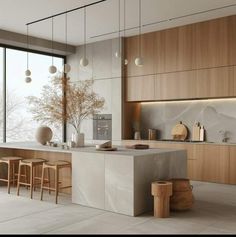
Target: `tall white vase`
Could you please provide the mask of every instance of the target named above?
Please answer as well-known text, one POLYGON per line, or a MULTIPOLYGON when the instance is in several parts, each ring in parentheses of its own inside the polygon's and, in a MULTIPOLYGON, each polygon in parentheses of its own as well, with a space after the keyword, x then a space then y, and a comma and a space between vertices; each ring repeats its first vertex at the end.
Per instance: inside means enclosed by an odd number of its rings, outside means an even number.
POLYGON ((78 147, 84 147, 84 133, 75 133, 75 146, 78 147))

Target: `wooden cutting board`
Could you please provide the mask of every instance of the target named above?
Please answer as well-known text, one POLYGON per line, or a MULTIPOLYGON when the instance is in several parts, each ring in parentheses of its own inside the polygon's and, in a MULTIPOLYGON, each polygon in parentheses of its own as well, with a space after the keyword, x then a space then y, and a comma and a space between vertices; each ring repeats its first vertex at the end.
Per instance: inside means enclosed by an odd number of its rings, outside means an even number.
POLYGON ((173 140, 180 140, 184 141, 187 137, 188 133, 187 127, 180 121, 177 125, 174 126, 171 132, 173 140))

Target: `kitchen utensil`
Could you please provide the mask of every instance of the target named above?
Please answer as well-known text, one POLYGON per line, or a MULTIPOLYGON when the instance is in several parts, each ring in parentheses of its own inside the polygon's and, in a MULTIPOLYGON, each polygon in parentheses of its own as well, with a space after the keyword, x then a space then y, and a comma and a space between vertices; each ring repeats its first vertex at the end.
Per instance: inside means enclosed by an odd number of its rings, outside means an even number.
POLYGON ((171 133, 174 141, 175 140, 180 140, 184 141, 187 137, 188 133, 187 127, 183 124, 182 125, 182 121, 180 121, 179 124, 175 125, 172 130, 171 133))

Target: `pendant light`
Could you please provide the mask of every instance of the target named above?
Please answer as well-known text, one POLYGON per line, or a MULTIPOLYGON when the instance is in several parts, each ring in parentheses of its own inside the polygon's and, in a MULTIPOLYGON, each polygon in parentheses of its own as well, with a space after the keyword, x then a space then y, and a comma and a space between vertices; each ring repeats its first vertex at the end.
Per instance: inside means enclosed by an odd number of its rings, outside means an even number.
MULTIPOLYGON (((52 74, 56 73, 57 71, 57 69, 54 65, 54 56, 52 55, 52 64, 49 68, 49 73, 52 74)), ((52 54, 55 54, 54 53, 54 46, 53 42, 54 40, 53 36, 55 35, 53 35, 54 31, 53 33, 54 29, 54 17, 52 17, 52 37, 51 44, 52 48, 51 46, 52 50, 52 54)))
POLYGON ((139 0, 139 55, 135 60, 135 65, 140 67, 143 66, 143 61, 141 47, 141 42, 142 44, 141 40, 141 36, 142 38, 141 33, 141 0, 139 0))
MULTIPOLYGON (((126 0, 124 0, 124 40, 126 36, 126 0)), ((128 65, 128 59, 125 58, 124 60, 124 64, 127 65, 128 65)))
POLYGON ((86 67, 89 63, 88 59, 86 57, 86 7, 84 7, 84 53, 83 57, 80 61, 80 65, 84 67, 86 67))
MULTIPOLYGON (((65 15, 65 38, 66 50, 66 54, 67 56, 68 49, 67 34, 67 25, 68 27, 67 22, 67 12, 65 15)), ((66 63, 66 64, 63 65, 62 72, 65 73, 65 74, 70 72, 71 68, 71 67, 70 65, 66 63)))
POLYGON ((118 51, 115 52, 115 56, 116 58, 120 58, 121 56, 121 37, 120 30, 121 32, 120 25, 120 12, 121 14, 120 7, 120 0, 118 0, 118 28, 119 26, 118 33, 119 31, 118 35, 119 43, 118 41, 119 46, 118 47, 118 51))
POLYGON ((25 77, 26 75, 25 81, 26 83, 30 83, 32 80, 30 76, 31 76, 31 71, 29 69, 29 28, 28 28, 29 26, 27 25, 27 70, 25 72, 25 77))

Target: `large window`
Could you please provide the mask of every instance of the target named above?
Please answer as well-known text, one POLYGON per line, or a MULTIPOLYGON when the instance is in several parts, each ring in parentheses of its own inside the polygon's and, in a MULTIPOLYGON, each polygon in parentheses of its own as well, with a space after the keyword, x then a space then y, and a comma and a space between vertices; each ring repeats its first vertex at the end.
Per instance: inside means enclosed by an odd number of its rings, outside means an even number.
MULTIPOLYGON (((43 86, 49 83, 50 79, 50 75, 48 69, 51 64, 52 60, 51 56, 34 53, 29 53, 29 67, 32 73, 32 83, 25 83, 26 57, 26 53, 25 51, 7 48, 6 51, 6 77, 2 78, 3 72, 1 67, 2 63, 4 66, 4 59, 0 52, 0 82, 2 86, 5 79, 6 85, 6 96, 4 99, 4 89, 0 93, 0 132, 1 143, 4 135, 4 105, 5 103, 6 115, 6 121, 5 125, 6 129, 6 142, 35 141, 35 134, 36 130, 41 124, 33 120, 31 112, 30 113, 27 97, 30 96, 40 96, 43 86)), ((62 141, 62 137, 63 125, 60 127, 51 127, 53 131, 53 140, 62 141)), ((54 57, 54 65, 60 70, 64 62, 62 57, 54 57)), ((1 86, 0 88, 5 89, 1 86)))

